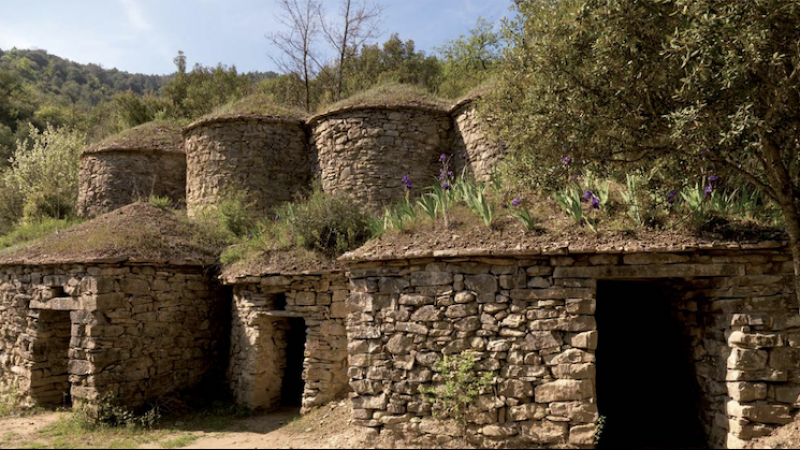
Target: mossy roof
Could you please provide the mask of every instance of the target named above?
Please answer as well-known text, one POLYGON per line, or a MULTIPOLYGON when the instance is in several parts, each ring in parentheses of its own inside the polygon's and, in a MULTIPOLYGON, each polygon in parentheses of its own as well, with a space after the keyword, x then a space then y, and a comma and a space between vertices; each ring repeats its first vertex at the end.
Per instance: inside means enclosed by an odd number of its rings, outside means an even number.
POLYGON ((87 148, 84 154, 92 154, 110 151, 150 151, 170 153, 184 153, 183 142, 180 123, 168 121, 153 121, 124 131, 94 144, 87 148))
POLYGON ((66 230, 29 244, 0 251, 0 265, 52 265, 57 264, 139 262, 144 263, 168 263, 174 265, 215 265, 224 243, 199 225, 174 212, 160 209, 148 203, 135 203, 66 230))
POLYGON ((316 275, 339 272, 343 270, 341 265, 335 260, 311 251, 300 248, 287 248, 283 249, 277 249, 267 252, 260 252, 247 255, 244 259, 224 268, 220 277, 231 285, 249 277, 258 277, 276 275, 290 276, 307 275, 316 275))
POLYGON ((447 113, 450 108, 450 103, 435 96, 416 86, 401 84, 388 84, 378 86, 366 91, 325 107, 309 120, 310 123, 330 115, 353 110, 366 109, 417 109, 447 113))
POLYGON ((305 120, 306 115, 303 111, 275 103, 268 95, 262 94, 255 94, 222 106, 211 113, 200 118, 184 128, 184 132, 208 123, 237 120, 252 118, 265 119, 292 122, 301 122, 305 120))
POLYGON ((541 218, 538 231, 527 231, 521 224, 509 217, 498 217, 493 229, 489 229, 474 215, 456 207, 451 213, 452 225, 448 228, 442 220, 430 221, 425 220, 401 232, 389 232, 341 258, 339 263, 350 263, 402 259, 497 256, 502 257, 548 255, 591 254, 672 253, 702 250, 726 250, 781 249, 787 246, 787 237, 785 231, 749 224, 729 223, 714 231, 694 232, 687 229, 656 230, 652 229, 627 230, 605 229, 595 232, 562 218, 541 218))

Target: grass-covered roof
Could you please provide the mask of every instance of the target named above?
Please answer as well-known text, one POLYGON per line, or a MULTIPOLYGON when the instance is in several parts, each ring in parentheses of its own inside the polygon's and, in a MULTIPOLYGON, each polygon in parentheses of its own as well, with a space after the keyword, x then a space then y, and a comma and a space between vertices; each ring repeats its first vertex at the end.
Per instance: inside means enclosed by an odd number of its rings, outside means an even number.
POLYGON ((120 151, 135 150, 184 153, 180 124, 172 121, 153 121, 124 131, 103 140, 88 147, 84 154, 100 153, 107 151, 120 151))
POLYGON ((300 121, 305 120, 306 115, 303 111, 275 103, 268 95, 262 94, 254 94, 234 102, 222 106, 218 108, 211 113, 200 118, 186 128, 191 129, 201 124, 215 121, 234 120, 244 118, 264 118, 289 121, 300 121))
POLYGON ((443 100, 416 86, 401 84, 384 84, 355 95, 341 101, 322 108, 312 120, 342 111, 365 108, 415 108, 447 112, 450 106, 450 102, 443 100))
POLYGON ((190 221, 185 217, 171 211, 163 210, 148 203, 136 203, 60 232, 48 236, 34 242, 0 251, 0 265, 90 263, 132 261, 145 262, 168 262, 174 264, 212 265, 217 261, 225 241, 212 227, 190 221))

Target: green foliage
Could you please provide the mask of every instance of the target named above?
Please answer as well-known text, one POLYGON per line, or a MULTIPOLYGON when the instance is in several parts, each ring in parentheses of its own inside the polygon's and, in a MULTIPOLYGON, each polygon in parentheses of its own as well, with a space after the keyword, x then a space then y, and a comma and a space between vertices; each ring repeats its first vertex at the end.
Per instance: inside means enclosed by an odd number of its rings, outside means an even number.
POLYGON ((357 248, 371 238, 369 230, 369 214, 357 202, 346 196, 325 194, 318 191, 313 193, 307 201, 298 205, 293 217, 289 219, 299 245, 310 250, 314 250, 331 257, 335 257, 357 248))
POLYGON ((160 209, 165 211, 172 207, 172 201, 169 197, 150 196, 147 201, 152 205, 160 209))
POLYGON ((464 199, 468 207, 481 218, 485 226, 490 229, 492 229, 496 214, 496 207, 494 203, 488 199, 482 185, 478 185, 478 189, 472 189, 465 191, 464 199))
POLYGON ((63 219, 44 218, 35 220, 19 223, 0 237, 0 249, 3 249, 24 244, 35 241, 63 230, 68 229, 83 222, 83 220, 75 218, 63 219))
POLYGON ((466 430, 468 408, 483 391, 495 384, 494 375, 490 372, 480 374, 476 371, 477 359, 476 353, 468 351, 454 356, 446 356, 435 364, 435 370, 441 378, 441 383, 433 386, 419 386, 419 393, 432 405, 435 418, 448 417, 452 419, 466 430))
POLYGON ((429 193, 422 196, 417 200, 417 204, 422 211, 431 219, 436 219, 438 214, 439 206, 439 198, 434 194, 429 193))
POLYGON ((79 403, 74 409, 78 423, 85 427, 90 429, 94 427, 125 427, 130 428, 141 427, 145 429, 151 429, 157 425, 161 419, 161 414, 158 408, 154 408, 140 415, 138 415, 132 411, 121 406, 117 400, 113 395, 106 395, 98 400, 96 404, 83 403, 79 403))
POLYGON ((561 191, 554 194, 554 198, 561 207, 563 211, 573 219, 577 224, 582 225, 585 223, 584 207, 582 201, 584 193, 580 185, 574 184, 561 191))
POLYGON ((599 445, 609 418, 604 416, 600 416, 598 420, 596 425, 595 438, 595 445, 599 445))
POLYGON ((43 133, 31 126, 26 140, 17 143, 17 150, 11 160, 11 167, 4 172, 0 184, 0 198, 8 200, 4 206, 2 219, 6 227, 14 224, 21 218, 25 221, 47 218, 63 219, 74 216, 76 206, 78 189, 79 155, 85 144, 85 136, 81 133, 65 129, 59 130, 49 127, 43 133))
POLYGON ((494 25, 484 18, 480 16, 474 28, 470 30, 468 35, 462 35, 456 40, 449 41, 444 45, 435 49, 441 58, 442 70, 441 80, 438 87, 438 94, 447 98, 459 98, 482 84, 493 76, 493 71, 500 61, 501 39, 494 29, 494 25))
POLYGON ((527 231, 537 231, 539 228, 538 224, 538 220, 532 216, 530 210, 526 208, 516 207, 510 212, 510 216, 514 218, 524 226, 527 231))
POLYGON ((222 230, 227 232, 236 237, 240 237, 245 236, 255 228, 256 224, 256 220, 251 210, 252 204, 246 192, 239 190, 230 190, 222 195, 219 201, 215 206, 204 211, 203 214, 207 220, 218 223, 222 230))
MULTIPOLYGON (((417 214, 415 204, 410 201, 410 198, 407 197, 405 201, 397 204, 392 207, 385 208, 383 219, 383 226, 379 233, 373 233, 377 235, 392 229, 397 230, 403 230, 407 223, 413 222, 417 218, 417 214)), ((436 209, 435 203, 433 208, 436 209)))
POLYGON ((628 209, 628 215, 637 227, 643 227, 645 223, 642 187, 642 184, 648 181, 638 174, 627 174, 626 179, 626 188, 621 194, 624 202, 628 209))

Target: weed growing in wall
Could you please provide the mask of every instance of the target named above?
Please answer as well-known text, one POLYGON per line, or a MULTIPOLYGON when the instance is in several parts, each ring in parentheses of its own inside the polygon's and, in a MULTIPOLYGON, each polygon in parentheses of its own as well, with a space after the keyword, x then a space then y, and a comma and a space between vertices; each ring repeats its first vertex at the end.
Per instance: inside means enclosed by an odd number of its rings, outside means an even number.
POLYGON ((481 374, 476 371, 477 355, 473 352, 468 351, 454 356, 446 356, 436 364, 435 368, 442 380, 439 384, 432 386, 420 386, 419 391, 432 406, 434 418, 438 419, 448 417, 453 420, 466 431, 467 425, 467 413, 469 407, 484 389, 494 385, 494 377, 492 373, 485 373, 481 374))

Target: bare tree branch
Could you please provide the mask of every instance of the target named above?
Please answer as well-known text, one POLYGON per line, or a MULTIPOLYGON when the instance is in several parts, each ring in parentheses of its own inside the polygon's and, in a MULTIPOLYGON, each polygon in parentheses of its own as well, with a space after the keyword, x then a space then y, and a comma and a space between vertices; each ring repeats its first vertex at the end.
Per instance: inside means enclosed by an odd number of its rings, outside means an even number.
POLYGON ((281 53, 282 57, 269 56, 282 72, 298 75, 305 85, 305 104, 306 110, 311 110, 311 80, 318 72, 321 65, 317 56, 315 46, 320 30, 320 13, 321 5, 318 0, 278 0, 282 13, 278 20, 288 30, 268 34, 267 37, 270 41, 281 53))
POLYGON ((384 6, 372 0, 342 0, 337 20, 325 21, 324 13, 320 8, 322 31, 326 39, 337 55, 337 76, 336 101, 340 100, 342 96, 345 66, 350 58, 356 54, 358 50, 370 40, 376 38, 382 34, 380 27, 384 6))

